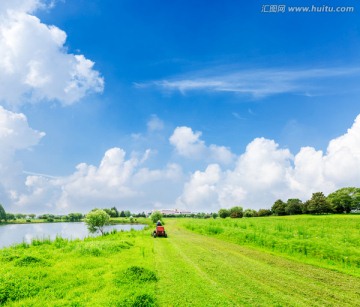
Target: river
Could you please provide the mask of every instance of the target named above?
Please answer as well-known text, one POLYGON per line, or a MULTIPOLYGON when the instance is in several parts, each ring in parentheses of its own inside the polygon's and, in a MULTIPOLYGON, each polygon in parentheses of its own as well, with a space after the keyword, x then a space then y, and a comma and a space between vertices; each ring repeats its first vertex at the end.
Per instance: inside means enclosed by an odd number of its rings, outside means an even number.
MULTIPOLYGON (((0 248, 6 247, 24 242, 31 243, 31 240, 36 238, 38 239, 49 238, 53 241, 58 236, 69 239, 82 239, 89 236, 94 236, 94 234, 90 234, 85 224, 81 222, 64 223, 59 223, 14 224, 2 225, 0 227, 0 248)), ((139 230, 143 229, 146 225, 132 224, 119 224, 115 225, 110 225, 105 227, 105 231, 110 231, 114 229, 128 231, 132 229, 139 230)))

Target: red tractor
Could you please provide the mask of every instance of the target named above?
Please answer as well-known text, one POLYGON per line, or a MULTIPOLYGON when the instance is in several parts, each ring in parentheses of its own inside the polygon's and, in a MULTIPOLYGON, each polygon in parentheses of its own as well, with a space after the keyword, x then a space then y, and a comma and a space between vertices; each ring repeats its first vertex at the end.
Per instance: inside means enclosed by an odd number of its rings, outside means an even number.
POLYGON ((159 237, 165 237, 166 239, 167 235, 168 234, 166 234, 164 226, 156 226, 156 228, 152 233, 152 235, 154 238, 159 237))

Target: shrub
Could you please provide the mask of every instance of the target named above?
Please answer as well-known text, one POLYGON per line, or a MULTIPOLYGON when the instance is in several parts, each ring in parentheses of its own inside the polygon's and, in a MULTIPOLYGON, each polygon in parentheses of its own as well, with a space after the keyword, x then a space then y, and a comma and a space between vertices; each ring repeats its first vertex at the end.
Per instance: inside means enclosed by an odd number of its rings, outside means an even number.
POLYGON ((239 206, 235 206, 230 209, 230 217, 233 218, 242 218, 243 216, 243 208, 239 206))
POLYGON ((220 209, 218 213, 218 214, 220 217, 221 218, 225 218, 230 216, 230 211, 226 209, 220 209))
POLYGON ((151 215, 150 217, 154 224, 155 223, 159 220, 163 223, 161 224, 164 224, 162 219, 163 217, 162 213, 159 211, 154 211, 151 215))

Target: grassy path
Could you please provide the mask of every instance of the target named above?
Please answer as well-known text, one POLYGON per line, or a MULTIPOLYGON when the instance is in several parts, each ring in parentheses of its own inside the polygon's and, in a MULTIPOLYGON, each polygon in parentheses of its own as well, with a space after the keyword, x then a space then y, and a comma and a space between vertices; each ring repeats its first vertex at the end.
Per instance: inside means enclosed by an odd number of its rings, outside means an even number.
POLYGON ((332 271, 303 264, 213 238, 192 233, 183 229, 176 225, 176 221, 170 221, 166 226, 169 235, 168 239, 160 238, 154 239, 155 261, 156 271, 160 279, 156 286, 156 296, 160 306, 239 306, 243 305, 260 306, 360 306, 360 279, 355 277, 332 271))

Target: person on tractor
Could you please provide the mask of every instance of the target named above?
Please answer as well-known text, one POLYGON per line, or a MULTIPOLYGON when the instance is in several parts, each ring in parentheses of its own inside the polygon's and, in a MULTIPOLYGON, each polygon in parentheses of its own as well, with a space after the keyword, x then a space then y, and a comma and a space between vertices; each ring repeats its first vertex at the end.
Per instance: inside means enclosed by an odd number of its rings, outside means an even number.
POLYGON ((160 220, 158 220, 156 224, 156 226, 162 226, 162 224, 160 220))

